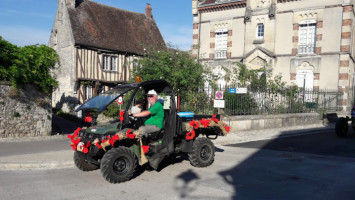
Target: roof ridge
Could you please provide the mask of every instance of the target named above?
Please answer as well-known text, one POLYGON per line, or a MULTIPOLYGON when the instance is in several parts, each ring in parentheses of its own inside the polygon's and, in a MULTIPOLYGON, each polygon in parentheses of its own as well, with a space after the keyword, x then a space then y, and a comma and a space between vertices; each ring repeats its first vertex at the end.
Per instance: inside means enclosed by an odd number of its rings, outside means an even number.
POLYGON ((145 14, 146 13, 142 13, 128 10, 112 6, 108 5, 107 5, 100 3, 90 0, 86 0, 85 2, 90 2, 95 4, 99 4, 97 5, 110 8, 115 9, 126 12, 140 15, 143 15, 148 18, 145 14))

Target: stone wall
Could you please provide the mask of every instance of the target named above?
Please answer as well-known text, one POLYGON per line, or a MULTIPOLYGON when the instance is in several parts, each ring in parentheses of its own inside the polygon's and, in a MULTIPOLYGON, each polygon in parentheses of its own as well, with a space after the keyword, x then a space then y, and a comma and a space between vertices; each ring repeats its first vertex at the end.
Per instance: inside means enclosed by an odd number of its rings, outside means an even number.
POLYGON ((0 138, 11 137, 23 137, 46 136, 51 134, 52 128, 52 110, 50 104, 49 105, 50 100, 45 96, 41 93, 37 91, 34 87, 28 86, 22 89, 18 90, 12 87, 8 84, 0 83, 0 138))
POLYGON ((231 129, 231 132, 267 129, 297 126, 307 125, 322 124, 323 120, 320 120, 320 115, 317 113, 293 113, 291 114, 267 115, 256 115, 236 116, 224 117, 223 119, 226 123, 230 125, 231 129))

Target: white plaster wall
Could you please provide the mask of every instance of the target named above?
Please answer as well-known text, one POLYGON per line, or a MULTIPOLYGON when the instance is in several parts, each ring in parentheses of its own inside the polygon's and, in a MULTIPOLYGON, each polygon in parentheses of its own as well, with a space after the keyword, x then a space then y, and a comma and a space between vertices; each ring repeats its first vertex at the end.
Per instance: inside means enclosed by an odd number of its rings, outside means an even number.
POLYGON ((202 59, 209 58, 210 48, 210 24, 208 23, 203 23, 201 24, 200 41, 200 59, 202 59))
POLYGON ((244 43, 245 31, 244 33, 245 28, 244 19, 235 19, 232 24, 232 46, 231 50, 232 54, 232 57, 243 57, 244 49, 244 43))
POLYGON ((343 0, 301 0, 303 1, 298 1, 283 3, 277 3, 277 10, 278 12, 283 11, 287 11, 291 10, 294 11, 306 9, 324 8, 325 6, 342 4, 343 2, 343 0))
MULTIPOLYGON (((343 8, 341 7, 336 7, 334 8, 328 8, 324 10, 323 24, 323 28, 322 33, 323 34, 321 44, 322 49, 322 53, 337 52, 339 52, 341 44, 340 45, 341 40, 342 24, 342 12, 343 8)), ((318 33, 318 28, 317 31, 318 33)))
POLYGON ((338 89, 339 69, 339 55, 329 55, 327 56, 322 56, 321 61, 319 87, 320 85, 320 89, 338 89))
POLYGON ((275 22, 276 20, 275 31, 275 54, 277 55, 292 54, 292 50, 293 46, 292 38, 294 34, 292 20, 293 22, 293 14, 291 13, 283 13, 285 14, 280 14, 276 15, 275 22))

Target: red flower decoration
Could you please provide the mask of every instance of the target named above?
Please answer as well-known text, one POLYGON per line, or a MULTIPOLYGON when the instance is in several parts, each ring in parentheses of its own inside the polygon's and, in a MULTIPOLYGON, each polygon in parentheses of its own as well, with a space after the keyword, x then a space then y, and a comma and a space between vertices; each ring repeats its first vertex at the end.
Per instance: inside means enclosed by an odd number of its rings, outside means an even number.
POLYGON ((198 121, 193 120, 188 123, 195 129, 198 129, 199 128, 199 124, 198 121))
POLYGON ((212 119, 210 119, 216 123, 220 122, 219 121, 216 117, 216 115, 214 114, 212 115, 212 119))
POLYGON ((90 123, 92 122, 92 117, 90 116, 86 116, 88 117, 85 117, 84 121, 90 123))
POLYGON ((144 154, 148 152, 149 150, 149 146, 144 145, 142 146, 144 154))
POLYGON ((100 150, 102 147, 99 143, 98 141, 96 144, 96 145, 100 150))
POLYGON ((135 138, 135 134, 130 132, 133 130, 129 129, 128 128, 126 135, 129 139, 134 139, 135 138))
POLYGON ((88 148, 91 144, 89 140, 88 142, 83 148, 82 152, 84 153, 88 153, 88 148))
POLYGON ((119 118, 122 123, 124 119, 124 111, 122 109, 120 112, 120 118, 119 118))
POLYGON ((198 122, 202 123, 200 124, 203 125, 206 129, 209 125, 210 122, 207 118, 207 120, 203 118, 204 119, 202 119, 198 122))
POLYGON ((230 127, 229 126, 225 126, 226 131, 229 132, 230 131, 230 127))
POLYGON ((103 143, 110 140, 110 136, 107 136, 107 139, 102 140, 101 143, 103 143))
POLYGON ((187 139, 185 140, 190 140, 194 139, 195 135, 195 131, 193 129, 192 131, 187 133, 185 138, 187 139))
POLYGON ((113 135, 115 136, 112 136, 110 140, 109 139, 109 143, 111 144, 112 147, 114 145, 115 141, 119 140, 119 136, 117 135, 113 135))
POLYGON ((75 141, 72 137, 71 141, 71 145, 70 146, 72 147, 73 151, 76 151, 78 143, 81 141, 81 138, 77 138, 75 141))

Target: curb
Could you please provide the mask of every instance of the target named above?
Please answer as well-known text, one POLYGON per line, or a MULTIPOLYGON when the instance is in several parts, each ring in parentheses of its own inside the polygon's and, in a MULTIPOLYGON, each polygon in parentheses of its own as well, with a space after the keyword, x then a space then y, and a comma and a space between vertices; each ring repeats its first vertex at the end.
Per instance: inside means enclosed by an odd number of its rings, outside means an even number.
POLYGON ((63 162, 57 162, 39 163, 8 163, 0 164, 0 170, 26 170, 45 169, 57 169, 68 168, 72 168, 75 166, 73 161, 65 161, 63 162))

